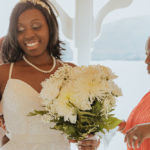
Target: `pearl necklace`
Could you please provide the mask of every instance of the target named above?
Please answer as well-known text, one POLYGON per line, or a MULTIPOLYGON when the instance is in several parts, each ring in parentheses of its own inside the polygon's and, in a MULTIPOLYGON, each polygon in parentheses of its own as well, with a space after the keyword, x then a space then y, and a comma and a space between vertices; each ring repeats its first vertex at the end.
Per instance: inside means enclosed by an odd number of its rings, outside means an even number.
POLYGON ((33 64, 28 60, 27 60, 25 56, 23 56, 23 58, 26 63, 34 68, 39 71, 43 73, 49 73, 53 71, 56 66, 56 61, 54 57, 52 55, 53 64, 51 69, 46 71, 39 68, 33 64))

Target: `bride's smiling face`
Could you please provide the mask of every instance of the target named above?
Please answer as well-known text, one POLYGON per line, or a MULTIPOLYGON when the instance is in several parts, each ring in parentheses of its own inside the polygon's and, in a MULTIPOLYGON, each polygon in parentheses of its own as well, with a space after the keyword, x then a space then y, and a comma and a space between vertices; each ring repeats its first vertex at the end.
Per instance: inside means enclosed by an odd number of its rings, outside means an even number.
POLYGON ((39 11, 41 10, 36 9, 32 8, 34 9, 29 9, 25 11, 19 16, 17 26, 17 39, 19 44, 21 48, 25 53, 26 55, 33 56, 39 56, 45 53, 48 53, 47 48, 48 43, 49 39, 49 31, 47 22, 45 18, 41 12, 39 11))

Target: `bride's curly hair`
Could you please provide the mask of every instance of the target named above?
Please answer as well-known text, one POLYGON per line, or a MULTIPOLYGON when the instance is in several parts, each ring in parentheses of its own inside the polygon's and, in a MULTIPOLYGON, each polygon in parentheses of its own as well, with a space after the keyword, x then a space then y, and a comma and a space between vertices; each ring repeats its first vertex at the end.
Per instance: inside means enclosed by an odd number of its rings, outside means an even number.
POLYGON ((2 56, 3 62, 7 63, 14 62, 21 60, 24 53, 19 44, 17 38, 18 31, 17 30, 17 24, 19 16, 25 11, 29 9, 35 8, 41 11, 42 13, 45 17, 48 25, 49 31, 49 40, 47 48, 49 55, 51 55, 58 59, 61 59, 62 51, 63 50, 62 45, 63 44, 65 44, 59 40, 59 34, 58 23, 56 18, 55 13, 52 8, 50 2, 49 4, 48 0, 40 0, 47 5, 50 11, 50 13, 49 14, 48 10, 40 5, 36 4, 35 6, 32 2, 28 1, 24 2, 26 3, 21 2, 17 3, 12 12, 10 17, 10 21, 7 35, 5 37, 4 41, 2 45, 2 56))

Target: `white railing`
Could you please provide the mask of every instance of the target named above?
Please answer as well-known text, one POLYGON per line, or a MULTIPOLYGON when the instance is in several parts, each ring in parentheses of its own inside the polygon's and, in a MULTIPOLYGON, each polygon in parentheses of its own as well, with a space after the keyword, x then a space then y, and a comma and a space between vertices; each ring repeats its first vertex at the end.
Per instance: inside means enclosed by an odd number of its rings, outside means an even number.
POLYGON ((134 0, 109 0, 99 11, 95 19, 94 16, 93 5, 94 1, 92 0, 75 0, 75 14, 74 18, 69 17, 69 16, 57 2, 56 0, 50 0, 53 5, 55 6, 59 13, 60 20, 62 25, 62 31, 66 37, 70 40, 72 40, 74 46, 73 50, 74 62, 79 65, 88 65, 91 59, 91 51, 93 50, 94 40, 98 37, 99 37, 101 30, 101 26, 104 19, 109 13, 116 9, 123 8, 129 6, 132 2, 134 0))

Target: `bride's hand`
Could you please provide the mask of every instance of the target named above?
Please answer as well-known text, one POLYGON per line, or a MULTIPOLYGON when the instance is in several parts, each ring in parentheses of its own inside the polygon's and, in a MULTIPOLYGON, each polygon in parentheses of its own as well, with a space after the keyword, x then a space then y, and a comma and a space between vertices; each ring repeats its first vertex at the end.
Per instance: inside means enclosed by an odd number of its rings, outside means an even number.
POLYGON ((4 121, 3 115, 0 115, 0 127, 4 129, 5 130, 6 130, 5 126, 5 122, 4 121))
MULTIPOLYGON (((98 148, 100 143, 100 139, 96 140, 98 139, 88 139, 84 140, 78 141, 78 149, 81 150, 97 150, 97 148, 98 148)), ((89 138, 93 136, 94 135, 89 135, 89 138)))
POLYGON ((4 119, 2 114, 0 117, 0 140, 1 146, 5 145, 9 140, 5 134, 6 133, 6 129, 4 119))
POLYGON ((77 143, 79 141, 75 140, 71 139, 73 140, 71 140, 70 138, 69 143, 77 143))

